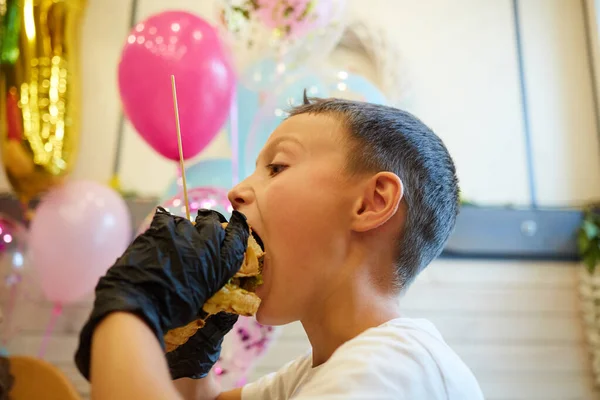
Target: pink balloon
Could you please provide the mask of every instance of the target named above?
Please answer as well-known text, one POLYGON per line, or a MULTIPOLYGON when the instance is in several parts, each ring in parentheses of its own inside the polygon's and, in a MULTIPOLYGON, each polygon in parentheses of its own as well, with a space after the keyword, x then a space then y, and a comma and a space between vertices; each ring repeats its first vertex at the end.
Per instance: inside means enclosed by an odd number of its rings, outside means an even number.
POLYGON ((187 159, 198 154, 217 134, 227 118, 235 86, 235 77, 231 63, 213 27, 202 19, 190 13, 178 11, 168 11, 150 17, 133 28, 130 33, 122 53, 118 74, 120 93, 125 113, 144 140, 160 154, 172 160, 179 160, 171 84, 171 75, 175 75, 182 136, 183 157, 187 159))
POLYGON ((54 189, 45 196, 37 208, 30 227, 30 237, 29 241, 31 260, 43 292, 48 300, 60 305, 73 302, 81 298, 93 290, 99 279, 124 251, 131 240, 132 235, 130 214, 126 204, 119 194, 108 187, 94 182, 84 181, 71 181, 54 189))
MULTIPOLYGON (((188 190, 188 198, 190 209, 190 217, 193 222, 199 209, 213 209, 219 212, 229 219, 233 209, 228 199, 228 190, 220 187, 196 187, 188 190)), ((179 192, 178 194, 162 202, 160 205, 172 214, 182 217, 186 217, 186 207, 183 192, 179 192)), ((152 210, 141 223, 137 233, 140 234, 144 232, 149 228, 156 210, 152 210)))

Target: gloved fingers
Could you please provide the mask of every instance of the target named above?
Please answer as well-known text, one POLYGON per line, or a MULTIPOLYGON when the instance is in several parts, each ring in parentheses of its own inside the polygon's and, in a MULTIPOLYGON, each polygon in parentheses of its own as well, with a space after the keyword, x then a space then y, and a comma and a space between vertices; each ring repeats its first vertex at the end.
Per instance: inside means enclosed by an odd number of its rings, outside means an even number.
POLYGON ((162 207, 157 207, 156 211, 149 229, 135 240, 132 247, 127 251, 140 251, 135 245, 144 245, 153 247, 159 244, 163 247, 180 249, 187 253, 195 247, 191 244, 197 240, 197 231, 191 221, 186 218, 171 214, 162 207))
POLYGON ((250 231, 248 224, 244 215, 237 211, 233 211, 232 216, 225 230, 225 236, 221 251, 221 258, 223 267, 226 269, 226 279, 232 278, 241 267, 247 247, 250 231))
POLYGON ((190 349, 190 351, 185 353, 176 353, 179 349, 166 354, 168 364, 172 379, 186 378, 199 379, 207 376, 210 371, 219 358, 221 350, 220 343, 218 347, 210 349, 190 349))
POLYGON ((223 334, 223 336, 227 334, 233 327, 237 321, 239 317, 239 315, 231 313, 221 312, 217 314, 210 316, 210 323, 214 324, 217 329, 223 334))
POLYGON ((159 229, 165 227, 175 216, 162 207, 158 206, 155 211, 154 215, 149 228, 159 229))
POLYGON ((222 214, 215 210, 207 209, 199 209, 195 220, 197 226, 209 223, 210 224, 216 224, 220 225, 222 223, 227 222, 226 218, 222 214))

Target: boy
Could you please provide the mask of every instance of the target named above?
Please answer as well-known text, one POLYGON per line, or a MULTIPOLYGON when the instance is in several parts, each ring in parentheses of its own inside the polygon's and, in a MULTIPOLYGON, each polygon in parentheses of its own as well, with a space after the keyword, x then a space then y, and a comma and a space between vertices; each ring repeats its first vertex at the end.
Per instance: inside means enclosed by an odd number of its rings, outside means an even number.
POLYGON ((453 162, 442 142, 420 121, 408 113, 388 107, 335 99, 316 100, 312 103, 305 99, 305 104, 291 111, 291 116, 275 130, 258 158, 256 172, 229 192, 235 211, 225 231, 218 225, 222 219, 209 211, 200 212, 195 226, 159 211, 150 230, 135 241, 97 286, 94 312, 83 330, 76 362, 87 378, 91 356, 93 391, 103 398, 178 398, 167 378, 169 370, 182 397, 190 399, 424 399, 470 400, 483 398, 475 378, 429 322, 402 318, 397 297, 441 251, 454 225, 458 209, 458 186, 453 162), (193 320, 197 309, 233 275, 241 264, 247 228, 242 213, 265 245, 264 284, 256 291, 262 301, 256 317, 262 324, 279 325, 300 320, 310 341, 313 352, 286 365, 282 370, 240 389, 220 394, 208 372, 218 357, 221 341, 236 319, 226 314, 210 317, 205 327, 185 344, 167 356, 168 366, 164 363, 159 344, 165 331, 193 320))

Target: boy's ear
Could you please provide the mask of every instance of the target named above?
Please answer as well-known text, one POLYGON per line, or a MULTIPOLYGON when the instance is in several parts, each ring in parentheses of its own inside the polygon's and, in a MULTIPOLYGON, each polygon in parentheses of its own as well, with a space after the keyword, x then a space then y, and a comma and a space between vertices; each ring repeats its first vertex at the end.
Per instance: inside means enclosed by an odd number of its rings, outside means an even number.
POLYGON ((364 186, 364 190, 361 197, 359 198, 353 211, 353 222, 352 227, 354 231, 362 232, 377 228, 389 220, 397 211, 403 196, 403 185, 399 177, 395 174, 391 172, 379 172, 368 179, 364 186))

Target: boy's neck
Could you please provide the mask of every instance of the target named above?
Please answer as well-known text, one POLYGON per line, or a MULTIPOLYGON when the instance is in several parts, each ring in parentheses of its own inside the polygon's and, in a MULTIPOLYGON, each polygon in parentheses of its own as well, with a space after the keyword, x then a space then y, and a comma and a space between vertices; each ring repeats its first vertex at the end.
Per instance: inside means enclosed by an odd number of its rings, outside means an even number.
POLYGON ((400 316, 399 297, 395 294, 382 292, 378 285, 367 278, 359 279, 355 278, 344 281, 317 303, 309 316, 301 321, 310 341, 312 347, 313 367, 319 366, 328 360, 338 347, 370 328, 375 327, 400 316))

